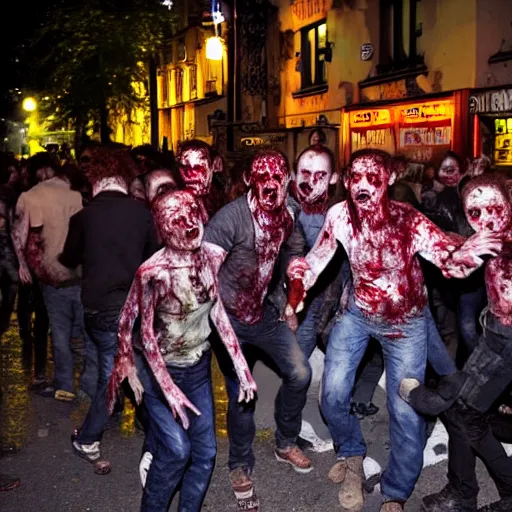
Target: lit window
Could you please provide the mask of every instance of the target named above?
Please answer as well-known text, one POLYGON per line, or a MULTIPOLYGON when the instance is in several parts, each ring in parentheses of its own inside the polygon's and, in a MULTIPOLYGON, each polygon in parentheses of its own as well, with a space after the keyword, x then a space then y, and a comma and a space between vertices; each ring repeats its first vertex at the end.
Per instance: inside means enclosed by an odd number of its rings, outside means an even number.
POLYGON ((306 27, 301 30, 301 49, 300 53, 301 63, 300 69, 301 73, 301 89, 305 89, 326 84, 327 82, 325 59, 328 48, 327 39, 327 27, 325 20, 316 24, 306 27))

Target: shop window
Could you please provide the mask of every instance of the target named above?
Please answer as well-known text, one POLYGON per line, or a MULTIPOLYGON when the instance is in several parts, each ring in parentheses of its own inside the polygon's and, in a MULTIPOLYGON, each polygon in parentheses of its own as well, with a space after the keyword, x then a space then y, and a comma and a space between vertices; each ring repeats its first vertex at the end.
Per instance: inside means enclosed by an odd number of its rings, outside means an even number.
POLYGON ((418 53, 418 39, 422 33, 422 26, 419 22, 418 0, 380 0, 380 52, 377 70, 379 74, 401 71, 408 68, 416 68, 424 65, 424 57, 418 53))
POLYGON ((215 96, 219 95, 219 86, 222 86, 222 71, 223 61, 216 61, 207 59, 207 71, 205 89, 205 96, 208 97, 215 96))
POLYGON ((326 58, 330 51, 327 39, 327 25, 325 20, 315 24, 308 26, 300 30, 300 59, 301 89, 298 94, 306 92, 325 92, 327 89, 326 58))
POLYGON ((175 91, 176 103, 182 103, 183 101, 183 77, 184 73, 182 69, 178 67, 175 71, 175 91))
POLYGON ((495 150, 494 161, 497 166, 512 166, 512 118, 494 119, 495 143, 495 150))

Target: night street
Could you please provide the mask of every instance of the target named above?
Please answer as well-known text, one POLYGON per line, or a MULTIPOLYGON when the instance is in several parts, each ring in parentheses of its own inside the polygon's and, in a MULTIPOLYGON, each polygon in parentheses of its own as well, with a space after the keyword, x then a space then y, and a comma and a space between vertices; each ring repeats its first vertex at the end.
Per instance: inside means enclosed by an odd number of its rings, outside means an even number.
MULTIPOLYGON (((21 350, 14 323, 0 344, 0 385, 4 392, 1 423, 4 434, 3 448, 21 449, 0 459, 0 472, 20 475, 22 483, 20 488, 0 495, 0 510, 7 512, 108 512, 115 511, 134 512, 139 510, 141 494, 138 466, 143 436, 134 429, 133 408, 127 407, 119 423, 106 431, 103 444, 106 456, 112 461, 113 471, 107 476, 95 476, 92 466, 72 453, 70 439, 71 430, 80 424, 87 410, 86 406, 59 402, 50 398, 43 398, 28 390, 28 378, 22 367, 21 350)), ((273 401, 278 379, 263 366, 257 366, 255 377, 260 389, 260 399, 257 409, 258 431, 255 449, 257 459, 254 480, 262 505, 262 512, 320 512, 340 510, 337 498, 338 487, 327 480, 327 473, 333 462, 333 453, 312 454, 315 469, 307 475, 296 474, 291 467, 278 464, 273 453, 273 401)), ((227 461, 227 440, 220 438, 216 468, 203 510, 221 512, 235 512, 237 508, 228 480, 227 461)), ((387 415, 384 405, 384 392, 378 387, 375 402, 382 408, 377 415, 361 422, 369 447, 368 455, 384 466, 387 455, 387 415)), ((425 469, 405 510, 409 512, 420 511, 420 497, 441 489, 445 482, 446 462, 441 462, 425 469)), ((494 500, 498 497, 494 487, 479 461, 480 493, 481 505, 494 500)), ((306 419, 315 418, 317 387, 313 385, 305 413, 306 419)), ((379 491, 367 496, 365 511, 377 511, 380 505, 379 491)), ((437 447, 438 457, 433 453, 431 440, 427 447, 426 461, 444 460, 443 447, 437 447)), ((315 427, 320 436, 328 434, 317 422, 315 427)), ((177 511, 177 499, 170 510, 177 511)), ((445 438, 441 435, 441 446, 445 438)))

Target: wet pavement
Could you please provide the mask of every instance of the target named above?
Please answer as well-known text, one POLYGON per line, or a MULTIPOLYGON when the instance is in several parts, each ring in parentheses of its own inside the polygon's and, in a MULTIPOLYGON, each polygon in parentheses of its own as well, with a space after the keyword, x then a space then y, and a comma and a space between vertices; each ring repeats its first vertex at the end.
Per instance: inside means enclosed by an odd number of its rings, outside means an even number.
MULTIPOLYGON (((87 403, 61 403, 51 398, 44 398, 29 390, 30 370, 24 367, 21 355, 21 344, 14 321, 12 327, 0 342, 0 387, 1 391, 0 442, 3 455, 0 459, 0 472, 19 475, 22 481, 20 488, 0 494, 0 512, 109 512, 113 511, 134 512, 139 510, 141 490, 138 472, 143 436, 135 427, 133 407, 127 401, 121 418, 106 431, 102 445, 104 456, 112 461, 113 471, 107 476, 94 475, 92 466, 72 453, 70 439, 71 430, 80 424, 87 411, 87 403)), ((333 462, 333 452, 311 454, 315 467, 309 475, 299 475, 288 466, 278 463, 273 454, 273 402, 279 380, 261 364, 255 368, 255 377, 259 387, 257 414, 258 435, 255 443, 256 465, 254 478, 257 492, 261 500, 261 512, 327 512, 340 510, 337 499, 338 488, 327 480, 326 474, 333 462)), ((219 447, 216 468, 203 510, 219 512, 233 512, 237 510, 227 476, 227 443, 225 437, 225 398, 222 387, 222 379, 214 372, 219 447)), ((442 429, 436 428, 436 436, 427 449, 425 458, 429 466, 424 469, 415 491, 406 508, 406 512, 419 512, 421 496, 441 489, 445 483, 446 465, 446 438, 442 429)), ((363 421, 362 425, 368 444, 368 454, 379 466, 385 466, 388 453, 388 424, 384 392, 379 387, 374 400, 381 408, 378 414, 363 421)), ((317 412, 318 378, 321 367, 320 357, 316 363, 316 376, 304 415, 322 438, 329 436, 317 412)), ((482 504, 497 499, 497 494, 483 466, 479 463, 478 470, 481 489, 480 498, 482 504)), ((379 511, 380 495, 377 488, 372 494, 368 494, 365 511, 379 511)), ((176 500, 170 511, 177 511, 176 500)))

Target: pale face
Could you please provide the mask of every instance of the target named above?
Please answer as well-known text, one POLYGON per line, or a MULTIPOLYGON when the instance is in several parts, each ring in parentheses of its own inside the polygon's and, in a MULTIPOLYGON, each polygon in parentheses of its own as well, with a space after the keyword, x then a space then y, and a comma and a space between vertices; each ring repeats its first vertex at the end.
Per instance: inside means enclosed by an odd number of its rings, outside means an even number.
POLYGON ((393 178, 383 164, 370 155, 356 159, 353 163, 346 180, 345 185, 355 206, 360 209, 370 211, 374 211, 377 207, 383 203, 387 195, 387 189, 388 185, 392 184, 393 178))
POLYGON ((146 196, 144 184, 140 178, 136 178, 131 182, 129 189, 129 193, 132 198, 142 202, 146 202, 146 196))
POLYGON ((169 190, 173 190, 177 188, 176 182, 170 172, 166 170, 156 170, 151 172, 146 176, 145 185, 147 200, 151 203, 154 199, 156 197, 169 190))
POLYGON ((304 152, 297 163, 297 172, 295 178, 296 192, 300 201, 311 204, 315 203, 323 198, 327 197, 329 186, 333 177, 329 155, 323 154, 319 154, 313 150, 304 152))
POLYGON ((209 192, 213 176, 213 167, 209 159, 207 149, 188 149, 179 154, 178 158, 179 172, 187 188, 191 190, 196 196, 203 196, 208 194, 209 192))
POLYGON ((263 155, 255 160, 252 165, 249 182, 255 197, 261 209, 268 212, 276 211, 283 207, 286 199, 287 188, 290 177, 285 159, 280 155, 263 155))
POLYGON ((159 201, 154 209, 154 215, 157 226, 163 242, 166 246, 179 251, 192 251, 199 248, 203 237, 204 229, 199 208, 192 193, 185 191, 179 191, 169 195, 159 201))
POLYGON ((467 194, 464 199, 464 207, 467 219, 471 226, 476 232, 487 231, 498 233, 505 231, 511 225, 512 213, 511 205, 509 201, 496 186, 490 185, 477 186, 467 194))
POLYGON ((446 157, 443 161, 439 169, 438 174, 438 178, 441 183, 446 186, 450 187, 454 187, 458 185, 462 177, 461 169, 456 159, 452 157, 446 157))

